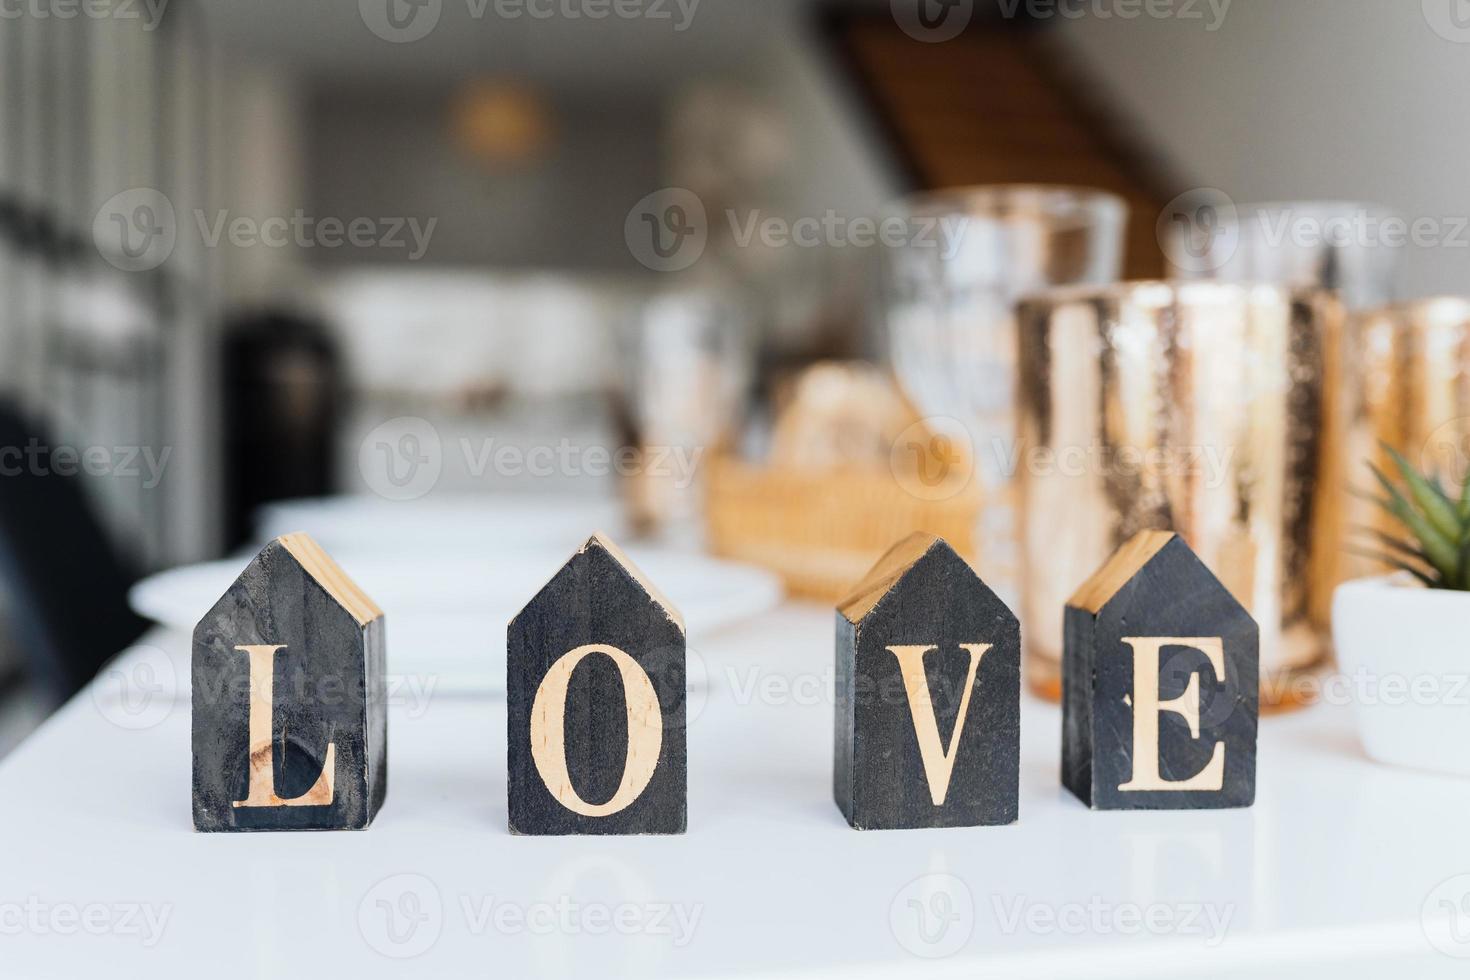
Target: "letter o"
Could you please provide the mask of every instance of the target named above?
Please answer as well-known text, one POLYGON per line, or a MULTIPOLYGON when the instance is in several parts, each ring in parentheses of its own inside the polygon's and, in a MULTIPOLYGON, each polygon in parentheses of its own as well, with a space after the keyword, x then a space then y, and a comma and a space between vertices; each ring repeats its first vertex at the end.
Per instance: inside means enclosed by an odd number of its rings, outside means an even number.
POLYGON ((619 648, 591 643, 568 652, 553 664, 538 688, 531 709, 530 739, 533 762, 549 792, 565 807, 583 816, 604 817, 620 812, 636 800, 650 782, 658 762, 662 741, 662 714, 657 694, 647 673, 633 658, 619 648), (603 804, 590 804, 580 798, 572 784, 566 760, 564 722, 569 683, 576 666, 589 654, 604 654, 618 666, 623 685, 627 717, 628 742, 622 779, 613 797, 603 804))

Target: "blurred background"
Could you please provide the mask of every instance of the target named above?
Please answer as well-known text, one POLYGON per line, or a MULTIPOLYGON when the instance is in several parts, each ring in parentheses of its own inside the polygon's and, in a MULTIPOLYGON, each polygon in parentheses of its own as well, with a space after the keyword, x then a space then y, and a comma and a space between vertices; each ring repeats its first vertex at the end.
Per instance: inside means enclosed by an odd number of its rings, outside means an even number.
MULTIPOLYGON (((1281 637, 1280 668, 1316 668, 1327 656, 1321 595, 1345 573, 1311 546, 1336 544, 1338 465, 1361 461, 1352 420, 1378 419, 1361 389, 1373 349, 1346 325, 1357 312, 1467 291, 1470 133, 1455 107, 1470 84, 1470 18, 1461 2, 1356 0, 881 0, 16 0, 0 10, 0 753, 177 605, 183 629, 220 576, 272 533, 309 529, 391 610, 383 564, 510 561, 519 548, 566 550, 600 526, 657 554, 715 556, 696 568, 722 618, 759 611, 780 595, 830 603, 892 542, 917 527, 945 534, 1012 601, 1042 603, 1039 622, 1131 531, 1151 522, 1181 527, 1216 566, 1251 570, 1235 587, 1281 637), (1135 383, 1095 370, 1116 338, 1213 318, 1253 327, 1238 372, 1145 388, 1161 416, 1265 416, 1279 423, 1250 431, 1139 436, 1138 447, 1248 450, 1244 478, 1119 486, 1107 462, 1060 475, 1027 454, 1036 447, 1086 449, 1093 436, 1059 435, 1060 419, 1116 437, 1097 408, 1135 383), (1266 284, 1274 293, 1128 292, 1114 282, 1166 278, 1266 284), (1279 401, 1195 406, 1211 379, 1225 392, 1268 387, 1279 401), (1015 345, 1016 301, 1063 286, 1023 309, 1023 346, 1015 345), (168 570, 215 569, 200 579, 142 580, 168 570), (1074 501, 1088 531, 1058 521, 1074 501)), ((1443 444, 1459 461, 1464 373, 1456 366, 1432 412, 1395 432, 1410 455, 1443 444)), ((1400 307, 1461 331, 1464 309, 1400 307)), ((529 597, 548 566, 509 587, 529 597)), ((1037 693, 1051 690, 1045 668, 1028 672, 1037 693)))

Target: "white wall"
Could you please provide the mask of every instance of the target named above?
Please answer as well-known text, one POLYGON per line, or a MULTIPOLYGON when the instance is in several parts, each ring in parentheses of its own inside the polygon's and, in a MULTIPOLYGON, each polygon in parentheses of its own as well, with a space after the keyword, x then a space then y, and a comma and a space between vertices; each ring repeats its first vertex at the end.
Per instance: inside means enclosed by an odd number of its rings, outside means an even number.
MULTIPOLYGON (((1076 55, 1158 149, 1186 188, 1213 185, 1240 203, 1288 198, 1358 198, 1390 205, 1407 217, 1440 221, 1449 245, 1405 249, 1402 293, 1406 297, 1443 293, 1470 294, 1470 231, 1452 232, 1470 211, 1470 27, 1454 42, 1435 32, 1420 0, 1232 0, 1217 31, 1208 31, 1208 3, 1199 1, 1205 20, 1096 17, 1054 23, 1056 41, 1076 55)), ((1446 25, 1455 0, 1427 0, 1446 25)))

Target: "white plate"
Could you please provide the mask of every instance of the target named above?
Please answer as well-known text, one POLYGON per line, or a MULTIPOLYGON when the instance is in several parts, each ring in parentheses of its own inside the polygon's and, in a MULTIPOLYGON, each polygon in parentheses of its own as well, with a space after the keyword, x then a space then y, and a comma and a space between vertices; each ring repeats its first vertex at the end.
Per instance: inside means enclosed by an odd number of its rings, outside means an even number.
POLYGON ((434 494, 414 501, 391 501, 374 496, 332 497, 289 501, 263 506, 256 515, 257 540, 264 542, 290 532, 308 532, 329 554, 370 552, 408 557, 447 552, 472 556, 530 548, 572 552, 595 530, 603 531, 617 541, 627 537, 626 522, 616 502, 574 497, 521 497, 504 494, 434 494))
MULTIPOLYGON (((530 550, 499 550, 492 559, 442 554, 416 559, 340 550, 332 555, 349 575, 386 613, 390 673, 431 679, 439 691, 503 692, 506 624, 569 558, 573 550, 530 550)), ((629 556, 683 614, 692 644, 718 629, 766 612, 780 602, 783 593, 778 578, 762 570, 698 555, 666 550, 629 548, 629 556)), ((190 632, 251 560, 247 557, 182 567, 147 577, 130 590, 130 605, 141 615, 172 629, 190 632)))

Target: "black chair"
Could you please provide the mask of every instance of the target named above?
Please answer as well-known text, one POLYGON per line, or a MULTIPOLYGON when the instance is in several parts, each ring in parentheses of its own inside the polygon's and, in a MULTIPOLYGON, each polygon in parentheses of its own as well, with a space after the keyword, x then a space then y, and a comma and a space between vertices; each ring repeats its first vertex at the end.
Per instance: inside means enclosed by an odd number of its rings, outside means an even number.
POLYGON ((86 495, 83 476, 58 475, 49 462, 53 444, 41 426, 26 417, 14 404, 0 399, 0 586, 11 598, 14 638, 25 656, 32 679, 43 691, 60 700, 70 696, 86 684, 110 658, 136 640, 147 625, 128 608, 127 591, 135 577, 116 551, 86 495))

